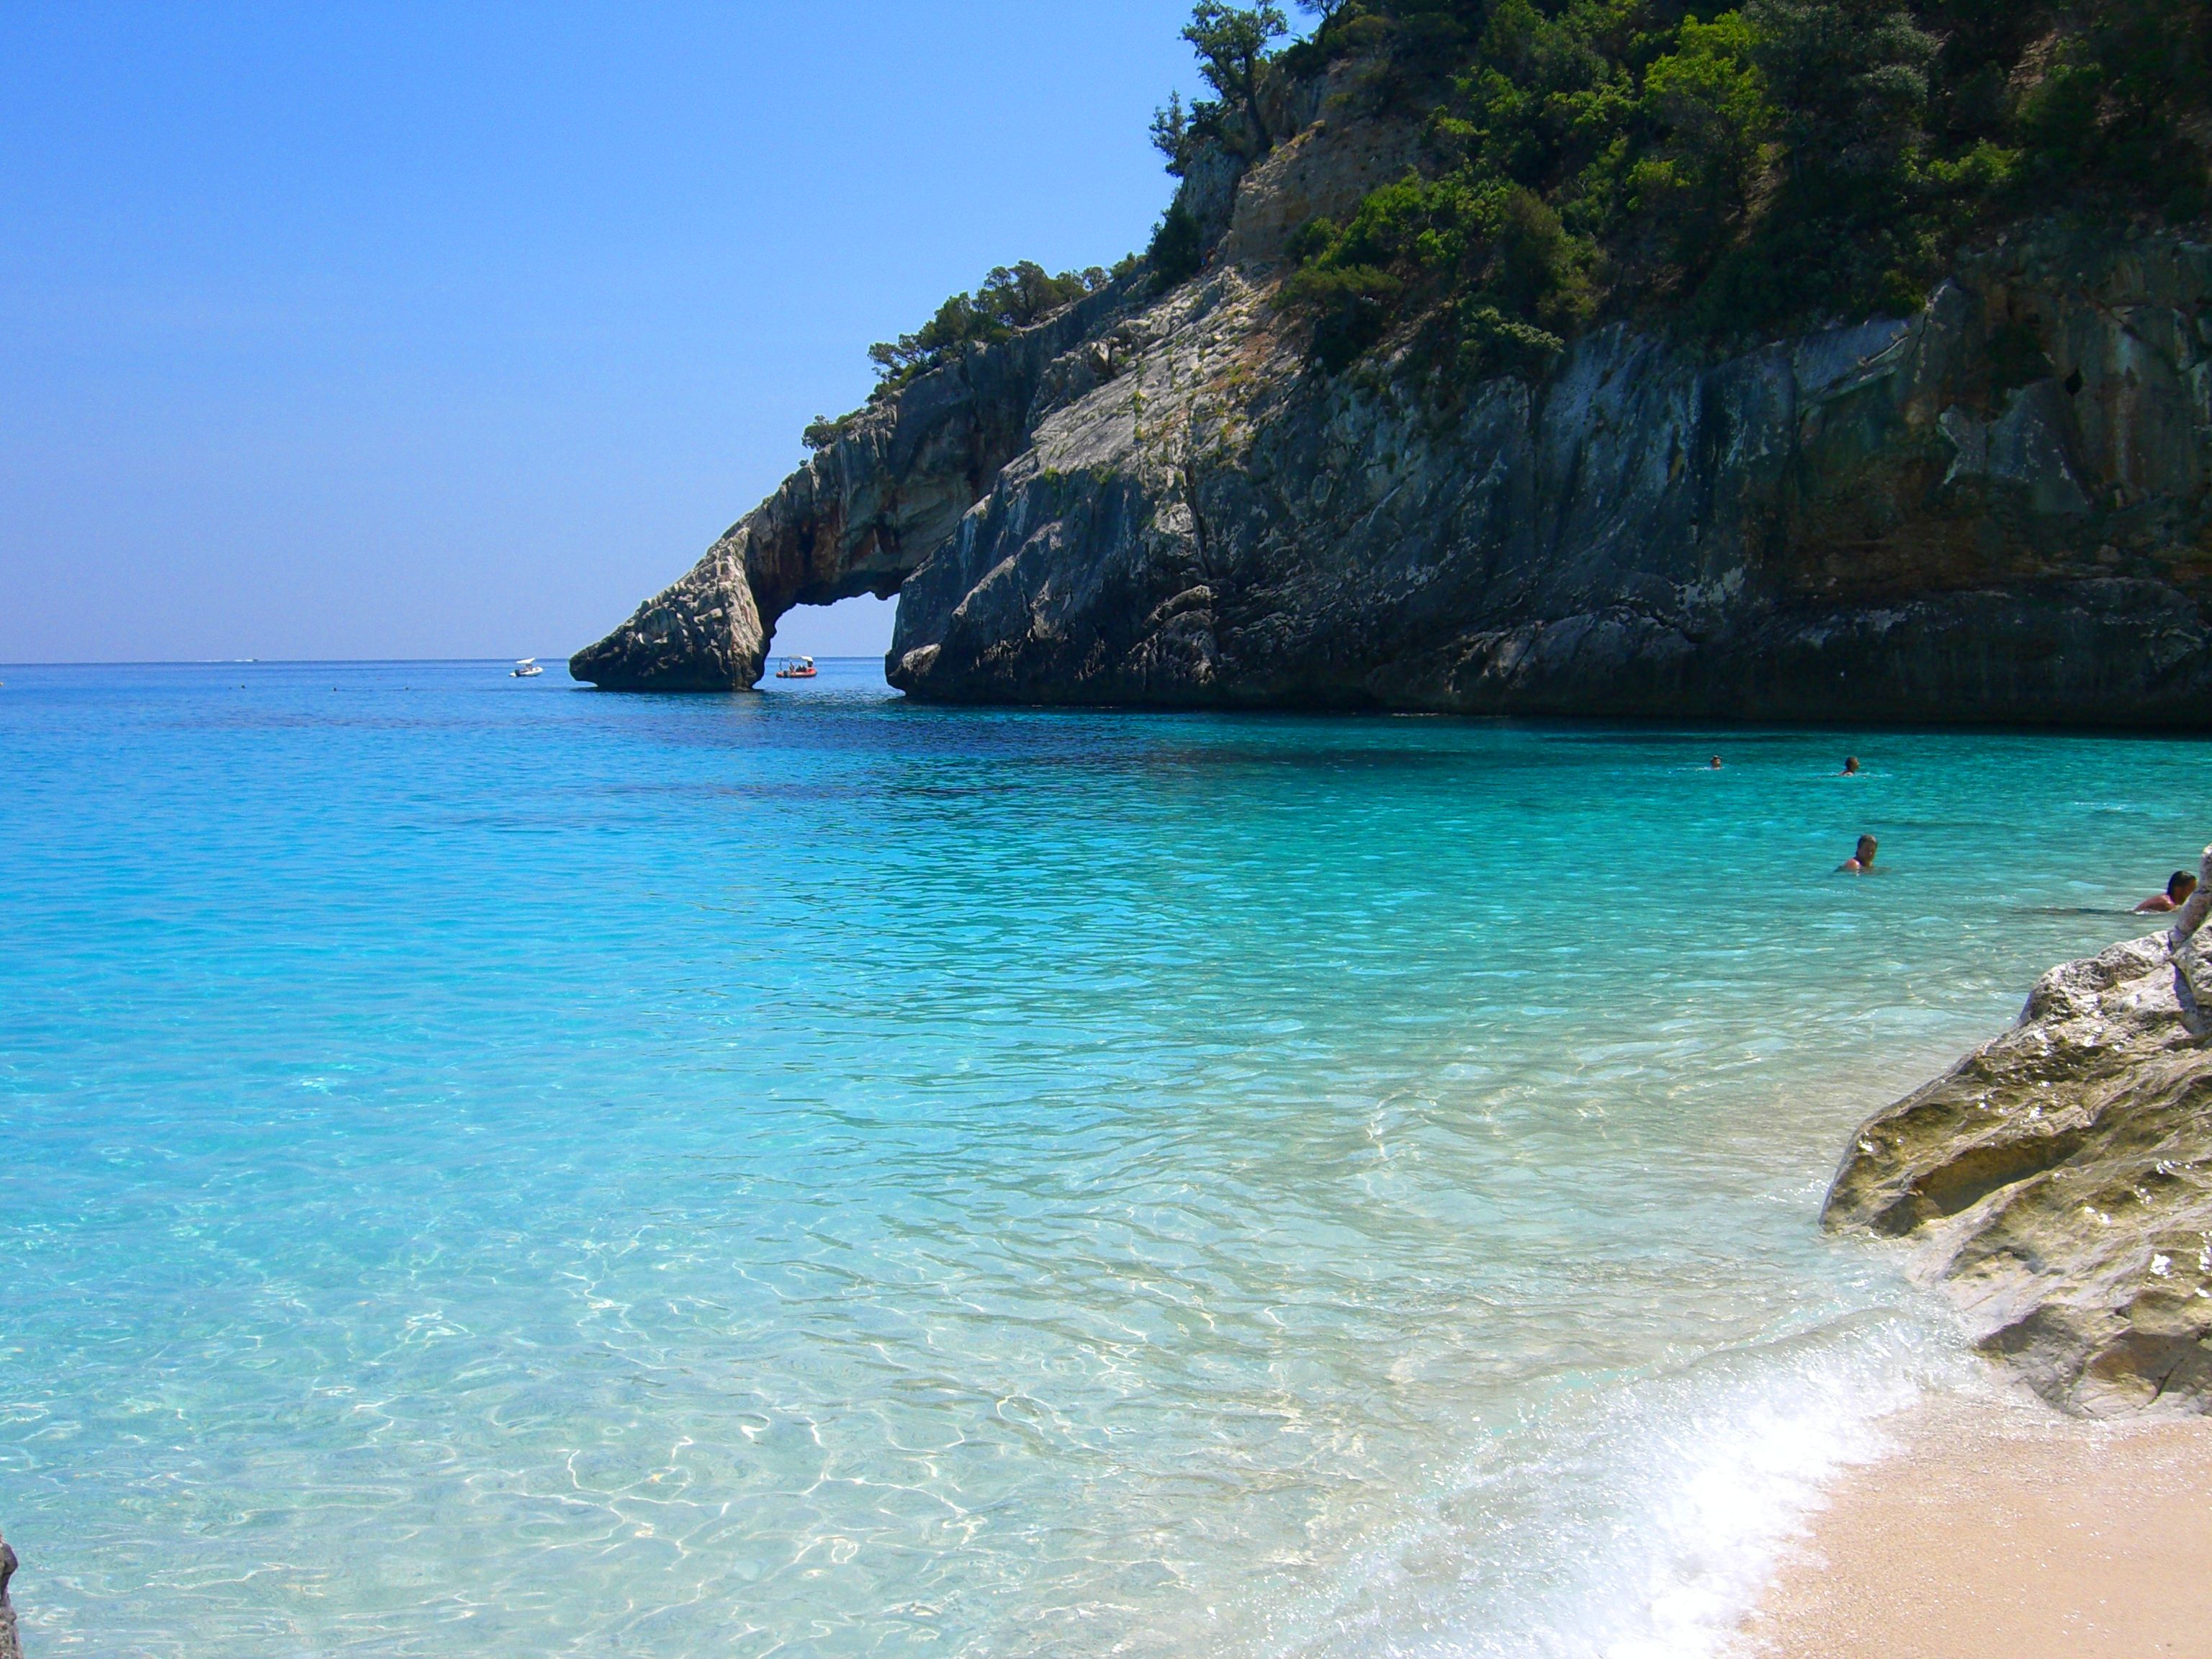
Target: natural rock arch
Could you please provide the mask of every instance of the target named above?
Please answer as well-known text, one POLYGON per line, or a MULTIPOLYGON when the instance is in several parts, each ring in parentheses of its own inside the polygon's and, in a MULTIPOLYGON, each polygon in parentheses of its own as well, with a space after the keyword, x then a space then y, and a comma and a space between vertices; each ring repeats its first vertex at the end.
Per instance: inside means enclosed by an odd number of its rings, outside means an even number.
POLYGON ((1039 400, 1060 401, 1085 374, 1091 352, 1073 350, 1128 301, 1139 278, 1115 284, 1006 342, 978 349, 847 418, 837 438, 716 542, 687 575, 647 602, 615 632, 571 658, 572 675, 610 690, 722 691, 751 689, 761 679, 776 622, 794 605, 828 605, 866 592, 889 599, 918 565, 955 533, 968 510, 991 490, 1001 469, 1026 447, 1039 400))

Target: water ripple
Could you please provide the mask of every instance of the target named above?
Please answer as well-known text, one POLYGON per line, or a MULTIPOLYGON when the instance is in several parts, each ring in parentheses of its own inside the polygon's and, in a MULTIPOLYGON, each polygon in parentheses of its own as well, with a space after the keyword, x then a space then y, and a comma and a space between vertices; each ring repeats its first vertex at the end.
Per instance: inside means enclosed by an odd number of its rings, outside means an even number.
POLYGON ((1838 787, 1836 738, 1452 722, 918 710, 852 672, 758 699, 615 699, 467 665, 11 672, 0 713, 0 902, 14 947, 1 1006, 0 1520, 27 1561, 21 1596, 40 1655, 1054 1655, 1688 1654, 1706 1651, 1824 1471, 1867 1453, 1889 1404, 1955 1376, 1954 1338, 1876 1253, 1825 1242, 1811 1222, 1852 1121, 2010 1016, 2034 971, 2133 931, 2122 911, 2203 839, 2202 762, 2184 742, 1938 734, 1854 737, 1871 775, 1838 787), (1883 835, 1884 880, 1828 875, 1863 828, 1883 835))

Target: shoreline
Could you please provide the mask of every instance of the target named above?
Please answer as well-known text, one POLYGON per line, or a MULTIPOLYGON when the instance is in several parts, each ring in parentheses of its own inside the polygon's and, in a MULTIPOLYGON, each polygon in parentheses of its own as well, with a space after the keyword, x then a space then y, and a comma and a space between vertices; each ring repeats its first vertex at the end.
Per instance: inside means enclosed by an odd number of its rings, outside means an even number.
POLYGON ((1732 1650, 1749 1659, 1947 1659, 1985 1653, 2020 1659, 2118 1654, 2212 1659, 2212 1417, 2161 1416, 2100 1421, 2064 1416, 2021 1390, 1929 1396, 1883 1425, 1893 1447, 1879 1460, 1840 1470, 1741 1626, 1732 1650))

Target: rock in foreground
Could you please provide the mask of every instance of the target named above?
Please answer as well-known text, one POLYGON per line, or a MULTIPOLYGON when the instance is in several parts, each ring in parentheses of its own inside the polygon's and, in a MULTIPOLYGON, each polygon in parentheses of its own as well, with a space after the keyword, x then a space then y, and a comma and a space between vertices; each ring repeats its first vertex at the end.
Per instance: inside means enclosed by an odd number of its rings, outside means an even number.
POLYGON ((8 1585, 16 1569, 17 1558, 3 1539, 0 1539, 0 1659, 21 1659, 16 1618, 8 1596, 8 1585))
POLYGON ((2011 1363, 2045 1398, 2071 1411, 2105 1416, 2152 1405, 2212 1413, 2212 973, 2203 924, 2212 906, 2212 848, 2206 851, 2202 886, 2169 929, 2051 970, 2037 984, 2019 1024, 1936 1081, 1869 1121, 1858 1133, 1826 1201, 1826 1224, 1921 1240, 1920 1271, 1942 1282, 1982 1328, 1981 1350, 2011 1363))

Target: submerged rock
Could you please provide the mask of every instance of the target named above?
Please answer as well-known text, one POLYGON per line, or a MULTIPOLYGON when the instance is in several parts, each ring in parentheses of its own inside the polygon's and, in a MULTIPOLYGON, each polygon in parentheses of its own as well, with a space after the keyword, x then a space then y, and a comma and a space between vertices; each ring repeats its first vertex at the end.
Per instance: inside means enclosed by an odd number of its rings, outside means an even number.
POLYGON ((1934 1082, 1869 1121, 1857 1133, 1826 1203, 1827 1225, 1918 1239, 1917 1271, 1943 1284, 1979 1326, 1981 1350, 2011 1364, 2048 1400, 2074 1411, 2101 1415, 2153 1405, 2212 1412, 2212 955, 2211 848, 2205 853, 2202 884, 2169 929, 2051 970, 2037 984, 2018 1024, 1934 1082))

